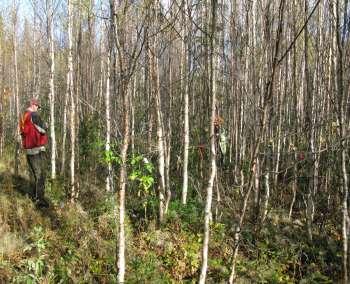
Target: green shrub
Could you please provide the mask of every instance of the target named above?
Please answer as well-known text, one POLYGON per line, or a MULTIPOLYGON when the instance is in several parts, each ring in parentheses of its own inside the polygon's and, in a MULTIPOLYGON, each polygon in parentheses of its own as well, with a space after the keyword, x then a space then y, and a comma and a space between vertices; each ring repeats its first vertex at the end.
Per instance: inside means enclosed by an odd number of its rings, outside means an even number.
POLYGON ((195 201, 190 201, 184 206, 179 200, 175 200, 170 203, 169 210, 167 216, 167 222, 168 226, 174 225, 178 227, 179 226, 184 230, 195 232, 201 231, 203 224, 202 219, 203 209, 203 205, 195 201))
POLYGON ((130 266, 131 272, 127 275, 127 279, 126 283, 131 283, 129 284, 136 283, 134 284, 143 283, 158 283, 160 284, 173 283, 167 274, 161 270, 161 264, 159 261, 159 257, 154 253, 150 252, 140 256, 135 256, 130 262, 130 266))

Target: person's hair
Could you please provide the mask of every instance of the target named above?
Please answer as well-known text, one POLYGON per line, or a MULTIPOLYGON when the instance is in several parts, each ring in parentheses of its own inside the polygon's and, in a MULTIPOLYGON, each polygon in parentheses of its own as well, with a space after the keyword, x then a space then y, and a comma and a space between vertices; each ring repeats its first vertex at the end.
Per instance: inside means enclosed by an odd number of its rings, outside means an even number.
POLYGON ((28 106, 31 107, 32 105, 36 105, 36 106, 40 107, 40 103, 39 103, 38 99, 34 98, 31 98, 28 102, 28 106))

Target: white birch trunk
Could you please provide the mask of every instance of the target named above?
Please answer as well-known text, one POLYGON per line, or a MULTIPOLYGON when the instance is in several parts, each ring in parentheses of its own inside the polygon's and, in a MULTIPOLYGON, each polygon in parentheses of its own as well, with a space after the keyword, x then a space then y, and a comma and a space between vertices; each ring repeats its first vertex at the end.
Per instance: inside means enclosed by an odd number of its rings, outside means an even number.
POLYGON ((124 127, 123 140, 121 150, 121 162, 119 180, 119 231, 117 245, 117 279, 118 283, 124 283, 125 281, 126 262, 125 257, 126 242, 125 237, 125 202, 127 179, 127 156, 130 139, 130 92, 129 83, 131 79, 130 74, 127 74, 128 70, 126 70, 126 63, 124 46, 125 42, 119 40, 125 36, 126 36, 125 31, 126 25, 124 21, 127 9, 126 6, 120 8, 123 13, 121 19, 117 17, 118 0, 111 0, 111 6, 112 10, 111 17, 113 17, 114 30, 115 34, 114 43, 117 49, 117 57, 116 59, 118 64, 116 64, 117 70, 121 75, 119 88, 123 101, 123 113, 124 127), (121 22, 117 21, 120 19, 121 22))
POLYGON ((210 174, 206 191, 207 195, 206 200, 204 222, 204 232, 202 252, 202 262, 200 275, 199 280, 199 284, 203 284, 205 283, 208 264, 208 251, 209 247, 210 227, 210 223, 212 218, 212 214, 211 210, 212 204, 213 188, 217 170, 216 165, 216 148, 215 125, 214 125, 216 114, 216 89, 215 85, 216 79, 216 61, 214 57, 215 42, 214 38, 216 23, 216 8, 217 4, 216 0, 212 0, 211 5, 211 14, 210 23, 211 27, 210 42, 210 50, 211 52, 209 60, 210 85, 211 105, 210 130, 210 159, 211 163, 210 170, 210 174))
MULTIPOLYGON (((307 27, 305 27, 304 34, 304 62, 303 79, 305 86, 303 92, 306 103, 306 110, 304 110, 306 119, 307 119, 306 123, 311 124, 311 129, 308 134, 309 142, 309 148, 313 154, 314 150, 314 128, 312 118, 312 108, 311 104, 310 99, 312 95, 312 90, 310 84, 309 64, 308 45, 309 40, 307 27)), ((308 238, 311 243, 313 236, 312 232, 313 222, 313 210, 314 206, 313 191, 312 187, 314 186, 312 181, 308 186, 306 196, 306 221, 308 238)), ((304 16, 306 20, 308 13, 308 4, 307 0, 304 0, 304 12, 305 14, 304 16)), ((311 169, 313 174, 313 165, 311 169)))
MULTIPOLYGON (((164 214, 166 214, 166 194, 165 171, 165 159, 164 132, 163 121, 162 116, 163 116, 161 108, 162 108, 162 103, 161 99, 160 86, 159 61, 157 54, 158 42, 158 37, 159 36, 155 35, 149 51, 151 75, 152 81, 152 91, 155 103, 155 108, 157 125, 157 139, 158 161, 158 165, 159 183, 158 187, 159 205, 159 220, 161 224, 164 220, 164 214)), ((155 17, 156 17, 155 21, 157 24, 158 20, 157 15, 159 11, 158 6, 158 2, 155 3, 154 12, 156 13, 155 17)))
POLYGON ((135 152, 135 111, 134 102, 136 95, 137 83, 136 76, 133 80, 133 84, 132 95, 130 99, 131 123, 131 155, 133 156, 135 152))
POLYGON ((54 37, 53 4, 52 0, 49 0, 48 22, 49 41, 50 57, 50 72, 49 85, 50 93, 49 91, 50 114, 50 128, 51 150, 51 179, 55 180, 56 176, 56 149, 55 122, 55 101, 54 78, 55 66, 54 43, 54 37))
POLYGON ((169 59, 169 97, 168 108, 167 129, 167 133, 165 141, 166 148, 165 151, 165 172, 166 194, 166 198, 165 211, 167 212, 170 204, 171 198, 172 193, 171 192, 170 169, 171 157, 171 149, 172 129, 171 125, 172 115, 172 101, 173 97, 172 78, 172 72, 171 59, 169 59))
POLYGON ((122 161, 120 173, 119 196, 119 224, 118 247, 118 256, 117 260, 118 270, 118 283, 124 283, 126 267, 125 254, 126 243, 125 238, 125 198, 127 178, 127 153, 129 144, 130 136, 130 122, 129 115, 130 117, 129 108, 130 110, 129 101, 129 88, 123 85, 124 103, 124 135, 122 148, 121 153, 121 159, 122 161))
MULTIPOLYGON (((180 79, 182 83, 182 87, 185 87, 181 90, 184 95, 184 104, 183 108, 184 114, 184 142, 183 163, 183 175, 182 198, 182 204, 187 204, 188 180, 188 165, 189 143, 189 94, 188 67, 185 37, 188 35, 187 26, 186 15, 185 11, 182 16, 183 18, 182 48, 181 61, 181 77, 180 79)), ((185 1, 184 10, 187 11, 187 1, 185 1)))
MULTIPOLYGON (((110 78, 111 74, 110 67, 110 51, 108 47, 107 47, 106 53, 107 51, 106 73, 107 71, 106 80, 105 100, 106 122, 106 138, 105 151, 108 153, 111 149, 110 142, 111 144, 111 126, 110 105, 110 78)), ((108 161, 107 164, 107 171, 108 169, 106 180, 106 191, 109 192, 112 190, 112 166, 110 161, 108 161)))
POLYGON ((37 47, 38 49, 37 42, 37 0, 33 0, 33 66, 32 70, 33 74, 33 87, 32 92, 33 90, 33 97, 38 97, 39 89, 39 80, 37 70, 37 47))
MULTIPOLYGON (((13 82, 14 96, 15 105, 16 117, 16 121, 19 121, 20 116, 19 107, 19 92, 18 71, 17 46, 17 9, 16 4, 17 6, 17 1, 13 1, 12 21, 13 27, 13 58, 14 78, 13 82)), ((16 127, 16 138, 15 159, 15 168, 14 172, 16 176, 19 174, 19 160, 20 140, 20 136, 19 129, 20 128, 16 127)))
POLYGON ((156 84, 155 89, 155 95, 157 123, 157 130, 158 152, 158 167, 160 184, 159 185, 159 203, 160 201, 159 210, 159 216, 161 224, 164 220, 164 214, 166 214, 165 197, 166 192, 165 179, 165 160, 164 137, 164 133, 162 117, 161 102, 160 86, 159 73, 159 62, 156 56, 154 64, 155 64, 154 69, 155 74, 154 75, 156 80, 155 83, 156 84))
MULTIPOLYGON (((293 194, 291 204, 290 202, 289 212, 288 216, 289 220, 292 220, 292 216, 294 204, 296 199, 297 185, 297 176, 298 172, 297 168, 297 164, 296 162, 298 158, 297 155, 296 151, 294 154, 294 159, 293 174, 292 191, 293 194)), ((294 151, 296 150, 294 149, 293 149, 294 151)))
POLYGON ((348 133, 347 128, 348 122, 346 121, 347 99, 344 76, 345 70, 345 65, 343 61, 346 55, 345 44, 345 39, 344 39, 346 32, 345 28, 347 19, 347 13, 348 1, 344 0, 344 7, 340 6, 339 0, 338 0, 333 5, 336 18, 335 33, 336 34, 335 41, 337 49, 336 56, 336 80, 335 93, 337 97, 336 100, 338 103, 338 125, 340 126, 339 133, 341 144, 341 164, 343 181, 342 188, 342 195, 343 200, 342 205, 342 213, 343 217, 342 224, 343 252, 343 282, 348 283, 349 270, 348 265, 349 227, 348 198, 349 194, 348 189, 348 182, 349 182, 347 165, 348 155, 347 147, 348 148, 346 137, 348 133), (343 29, 341 26, 341 20, 340 11, 342 7, 344 9, 343 16, 343 29))
POLYGON ((76 183, 75 178, 75 147, 76 137, 75 114, 76 110, 75 101, 73 83, 73 58, 72 49, 73 45, 72 30, 72 0, 68 0, 68 44, 69 48, 68 59, 68 79, 69 83, 68 88, 69 88, 70 106, 70 142, 71 146, 70 167, 70 171, 71 193, 71 201, 74 201, 77 197, 77 195, 75 183, 76 183))
POLYGON ((266 172, 264 176, 265 186, 265 196, 263 210, 262 218, 261 223, 263 224, 265 221, 267 217, 268 213, 268 207, 270 196, 270 187, 269 182, 270 176, 269 172, 266 172))
POLYGON ((70 75, 68 70, 66 78, 66 85, 67 83, 66 90, 64 100, 63 119, 63 127, 62 142, 62 146, 61 168, 61 174, 64 178, 65 174, 66 154, 66 149, 67 129, 67 112, 69 99, 70 93, 70 75))

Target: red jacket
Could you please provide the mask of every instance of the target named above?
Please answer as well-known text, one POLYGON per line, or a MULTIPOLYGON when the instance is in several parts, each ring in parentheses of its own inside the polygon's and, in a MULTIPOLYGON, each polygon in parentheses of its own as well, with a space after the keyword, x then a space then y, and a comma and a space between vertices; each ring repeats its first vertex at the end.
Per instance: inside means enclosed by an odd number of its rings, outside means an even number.
POLYGON ((24 149, 32 149, 38 147, 40 147, 46 145, 48 141, 48 137, 46 133, 42 133, 37 129, 41 129, 39 127, 33 123, 32 118, 32 112, 31 112, 27 110, 23 115, 23 116, 20 122, 20 131, 22 138, 22 145, 24 149))

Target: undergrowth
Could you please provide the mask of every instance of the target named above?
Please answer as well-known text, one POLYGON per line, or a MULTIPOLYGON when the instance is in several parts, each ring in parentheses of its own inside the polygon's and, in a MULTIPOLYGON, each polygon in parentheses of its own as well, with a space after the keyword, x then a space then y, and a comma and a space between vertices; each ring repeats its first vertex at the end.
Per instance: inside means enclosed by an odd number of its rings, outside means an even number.
MULTIPOLYGON (((38 209, 28 195, 29 182, 25 178, 16 179, 9 173, 0 172, 1 187, 0 194, 0 283, 116 283, 116 246, 118 230, 116 225, 118 220, 117 197, 113 194, 106 194, 102 184, 81 183, 81 196, 79 202, 71 204, 62 180, 48 185, 46 193, 51 204, 49 209, 38 209)), ((161 227, 156 221, 156 194, 146 196, 130 189, 128 198, 126 227, 127 249, 126 253, 127 261, 126 283, 196 283, 200 271, 203 221, 203 204, 193 199, 185 206, 175 199, 170 205, 165 223, 161 227)), ((275 217, 282 215, 277 212, 271 212, 270 217, 257 236, 254 232, 254 227, 249 223, 245 226, 239 255, 236 266, 237 274, 237 283, 331 283, 337 280, 340 274, 340 260, 341 242, 331 227, 323 234, 316 234, 312 244, 308 244, 304 228, 297 223, 275 217)), ((226 283, 229 276, 232 262, 233 231, 229 217, 224 215, 223 219, 212 221, 209 252, 208 283, 226 283)))

